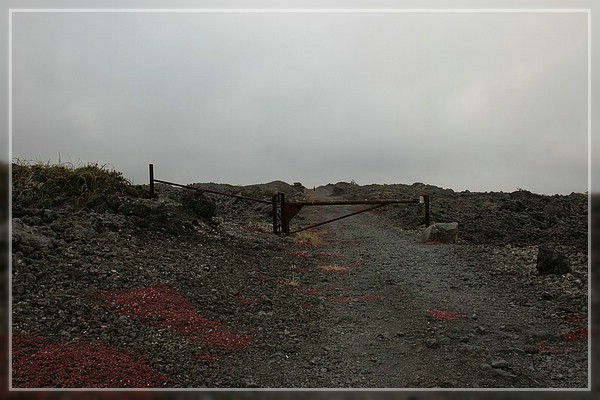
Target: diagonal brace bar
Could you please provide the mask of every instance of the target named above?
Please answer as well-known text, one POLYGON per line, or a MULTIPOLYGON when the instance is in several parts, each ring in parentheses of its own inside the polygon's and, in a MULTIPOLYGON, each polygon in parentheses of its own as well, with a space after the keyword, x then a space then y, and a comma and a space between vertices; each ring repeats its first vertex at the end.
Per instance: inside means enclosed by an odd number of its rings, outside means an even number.
POLYGON ((289 235, 313 228, 332 222, 345 218, 365 212, 373 210, 384 206, 389 204, 391 203, 386 203, 384 204, 379 204, 373 207, 368 208, 357 211, 349 214, 332 219, 325 221, 312 225, 287 233, 289 235))

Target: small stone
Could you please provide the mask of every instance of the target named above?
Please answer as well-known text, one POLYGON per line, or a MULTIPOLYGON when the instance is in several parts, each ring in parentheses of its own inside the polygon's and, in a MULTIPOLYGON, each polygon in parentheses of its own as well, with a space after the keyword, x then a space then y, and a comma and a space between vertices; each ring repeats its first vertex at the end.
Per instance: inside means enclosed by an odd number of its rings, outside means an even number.
POLYGON ((262 310, 258 312, 257 315, 262 317, 267 316, 271 316, 274 314, 271 312, 266 312, 262 310))
POLYGON ((545 291, 540 295, 541 300, 551 300, 555 297, 553 295, 545 291))
POLYGON ((487 332, 485 327, 480 325, 480 326, 477 327, 475 331, 477 331, 475 332, 481 335, 486 334, 487 332))
POLYGON ((433 349, 437 348, 441 347, 440 346, 439 342, 435 339, 427 339, 425 342, 426 346, 429 348, 433 348, 433 349))
POLYGON ((515 378, 517 376, 515 375, 502 369, 492 368, 492 371, 496 374, 505 377, 511 378, 515 378))
POLYGON ((547 331, 543 330, 532 330, 527 333, 530 339, 537 340, 544 340, 553 339, 555 335, 547 331))
POLYGON ((245 386, 249 388, 258 388, 259 386, 254 380, 253 378, 248 378, 244 379, 245 386))
POLYGON ((500 359, 501 360, 496 360, 491 363, 491 366, 494 368, 507 368, 509 364, 506 360, 500 359))

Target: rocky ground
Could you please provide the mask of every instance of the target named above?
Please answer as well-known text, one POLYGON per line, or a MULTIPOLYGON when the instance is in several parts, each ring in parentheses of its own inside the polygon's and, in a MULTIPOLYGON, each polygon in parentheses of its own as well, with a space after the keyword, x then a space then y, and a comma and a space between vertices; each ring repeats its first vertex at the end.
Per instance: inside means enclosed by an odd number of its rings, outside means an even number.
MULTIPOLYGON (((144 199, 144 187, 132 194, 97 193, 81 201, 39 205, 13 197, 12 244, 12 387, 47 387, 270 388, 582 388, 588 387, 588 297, 587 196, 540 196, 523 191, 511 193, 459 193, 423 185, 358 186, 342 183, 309 190, 279 182, 249 187, 203 184, 195 186, 268 199, 276 191, 285 191, 289 199, 381 198, 430 193, 433 221, 460 223, 459 244, 423 244, 419 240, 423 225, 420 205, 390 206, 286 238, 271 234, 271 205, 224 197, 183 194, 181 189, 158 185, 158 199, 144 199), (536 269, 537 248, 543 244, 551 244, 566 256, 573 271, 563 275, 540 275, 536 269)), ((353 210, 340 207, 304 208, 292 222, 296 228, 353 210)), ((414 394, 410 398, 450 398, 453 392, 414 394)))

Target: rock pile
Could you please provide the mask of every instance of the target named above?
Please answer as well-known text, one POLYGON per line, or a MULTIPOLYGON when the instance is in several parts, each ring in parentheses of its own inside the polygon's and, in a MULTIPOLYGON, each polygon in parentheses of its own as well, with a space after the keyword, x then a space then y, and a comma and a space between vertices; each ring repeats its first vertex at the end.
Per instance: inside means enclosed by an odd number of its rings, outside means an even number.
POLYGON ((569 261, 565 256, 552 247, 546 246, 540 246, 537 258, 537 262, 536 266, 538 271, 541 275, 547 275, 551 274, 562 275, 572 271, 569 261))
MULTIPOLYGON (((361 186, 343 182, 329 184, 328 188, 341 197, 351 199, 415 198, 424 194, 430 195, 431 223, 443 223, 458 222, 460 226, 459 241, 476 244, 526 246, 537 245, 554 245, 571 254, 587 254, 588 246, 588 195, 581 193, 572 193, 568 195, 542 195, 523 190, 518 190, 510 193, 500 192, 489 192, 481 193, 465 191, 459 192, 421 183, 384 185, 369 185, 361 186)), ((407 229, 424 228, 425 223, 423 205, 393 205, 384 208, 386 214, 399 225, 407 229)))

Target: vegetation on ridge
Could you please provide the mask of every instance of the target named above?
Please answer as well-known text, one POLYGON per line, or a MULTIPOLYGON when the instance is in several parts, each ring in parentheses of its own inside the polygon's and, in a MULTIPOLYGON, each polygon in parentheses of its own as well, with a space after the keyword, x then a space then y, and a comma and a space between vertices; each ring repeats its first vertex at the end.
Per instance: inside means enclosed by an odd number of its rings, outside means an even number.
POLYGON ((80 166, 75 166, 69 163, 52 164, 48 163, 32 163, 17 161, 12 163, 12 200, 24 205, 33 205, 44 207, 59 205, 67 201, 74 201, 79 205, 84 204, 92 195, 103 194, 115 194, 130 195, 138 197, 140 193, 122 173, 96 163, 90 163, 80 166))

